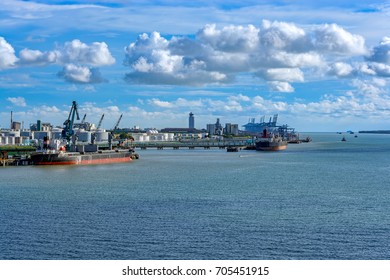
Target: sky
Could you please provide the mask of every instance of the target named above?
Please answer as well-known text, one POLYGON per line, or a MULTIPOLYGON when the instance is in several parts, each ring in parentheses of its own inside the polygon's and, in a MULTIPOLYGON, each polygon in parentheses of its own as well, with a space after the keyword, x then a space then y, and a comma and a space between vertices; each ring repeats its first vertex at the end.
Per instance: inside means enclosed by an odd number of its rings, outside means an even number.
POLYGON ((87 113, 86 121, 96 124, 104 113, 103 128, 112 129, 122 113, 121 127, 139 126, 145 128, 188 127, 188 114, 195 113, 195 127, 200 129, 219 118, 222 124, 235 123, 241 127, 254 117, 257 123, 262 116, 279 115, 279 124, 285 124, 299 131, 333 131, 390 129, 390 5, 390 1, 364 0, 333 1, 291 0, 268 1, 262 0, 215 0, 187 1, 157 0, 153 1, 97 0, 93 1, 67 0, 2 0, 0 7, 0 127, 9 129, 11 110, 15 121, 22 122, 25 128, 39 120, 61 126, 67 118, 73 100, 77 102, 80 117, 87 113))

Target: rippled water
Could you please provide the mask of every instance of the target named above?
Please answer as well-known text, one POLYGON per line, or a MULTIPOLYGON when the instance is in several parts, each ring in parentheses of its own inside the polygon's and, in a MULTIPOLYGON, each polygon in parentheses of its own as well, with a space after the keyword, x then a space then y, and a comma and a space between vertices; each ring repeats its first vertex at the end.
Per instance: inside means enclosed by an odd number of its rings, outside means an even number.
POLYGON ((0 190, 0 259, 390 259, 390 135, 347 135, 347 142, 341 142, 341 134, 312 134, 313 143, 289 145, 286 151, 271 153, 248 151, 228 153, 224 150, 153 150, 139 151, 141 158, 133 163, 92 166, 60 167, 14 167, 0 168, 1 183, 0 190))

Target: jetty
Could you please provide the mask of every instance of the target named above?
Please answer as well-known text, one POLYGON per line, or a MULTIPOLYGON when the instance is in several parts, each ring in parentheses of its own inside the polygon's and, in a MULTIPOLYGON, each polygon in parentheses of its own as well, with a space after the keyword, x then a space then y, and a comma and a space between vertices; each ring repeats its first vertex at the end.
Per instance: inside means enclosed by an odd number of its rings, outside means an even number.
POLYGON ((249 143, 247 139, 245 140, 223 140, 217 141, 213 140, 207 141, 209 140, 185 141, 170 141, 164 142, 158 141, 138 142, 134 142, 130 145, 135 148, 139 148, 143 150, 150 148, 155 148, 160 150, 168 148, 173 149, 178 149, 182 148, 193 149, 199 148, 204 149, 218 148, 219 149, 236 148, 238 149, 247 147, 248 145, 252 145, 252 143, 249 143))
POLYGON ((26 165, 30 164, 28 158, 30 154, 36 150, 35 147, 29 146, 15 146, 11 145, 13 146, 0 146, 0 166, 11 166, 26 165))

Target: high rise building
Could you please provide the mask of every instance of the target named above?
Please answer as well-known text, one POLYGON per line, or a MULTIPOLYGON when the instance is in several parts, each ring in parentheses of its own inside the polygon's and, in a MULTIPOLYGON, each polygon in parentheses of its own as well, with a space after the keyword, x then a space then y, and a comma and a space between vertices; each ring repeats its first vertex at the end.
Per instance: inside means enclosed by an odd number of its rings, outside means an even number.
POLYGON ((236 124, 226 123, 225 126, 224 133, 228 135, 238 135, 239 133, 238 124, 236 124))
POLYGON ((194 115, 191 111, 189 114, 189 127, 190 129, 194 129, 195 128, 195 124, 194 115))

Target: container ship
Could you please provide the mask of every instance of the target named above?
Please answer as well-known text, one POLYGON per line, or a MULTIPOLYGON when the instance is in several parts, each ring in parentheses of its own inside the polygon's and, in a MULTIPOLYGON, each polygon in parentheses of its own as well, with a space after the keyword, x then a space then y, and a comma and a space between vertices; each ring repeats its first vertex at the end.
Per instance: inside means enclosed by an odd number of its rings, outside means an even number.
MULTIPOLYGON (((117 149, 113 150, 111 143, 112 135, 109 134, 109 150, 100 150, 98 144, 90 143, 77 144, 77 136, 73 128, 75 116, 79 119, 77 104, 74 100, 68 118, 64 123, 64 127, 61 134, 62 135, 61 139, 51 139, 45 137, 38 150, 31 154, 30 160, 33 165, 67 165, 90 164, 102 164, 122 162, 129 162, 140 157, 135 153, 133 149, 117 149)), ((115 127, 117 127, 121 118, 120 118, 115 127)))

